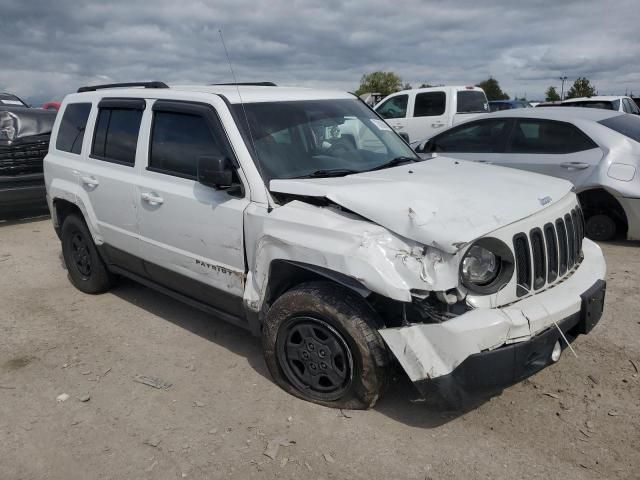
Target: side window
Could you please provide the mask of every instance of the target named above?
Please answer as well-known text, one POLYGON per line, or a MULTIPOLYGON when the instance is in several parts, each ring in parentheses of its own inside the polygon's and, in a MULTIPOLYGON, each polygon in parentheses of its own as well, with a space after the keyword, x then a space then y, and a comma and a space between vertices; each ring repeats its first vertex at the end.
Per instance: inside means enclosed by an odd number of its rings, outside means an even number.
POLYGON ((631 113, 632 111, 631 107, 629 105, 629 101, 626 99, 622 99, 623 107, 623 111, 627 113, 631 113))
POLYGON ((420 93, 416 95, 414 113, 414 117, 433 116, 438 116, 444 114, 446 107, 446 94, 443 92, 427 92, 425 93, 420 93))
POLYGON ((516 121, 507 150, 508 153, 535 154, 567 154, 592 149, 598 146, 581 131, 573 125, 563 122, 527 119, 521 119, 516 121))
POLYGON ((206 155, 218 155, 222 154, 206 121, 202 116, 191 114, 173 112, 155 111, 153 121, 149 165, 148 169, 162 173, 195 179, 197 175, 197 165, 198 157, 206 155))
POLYGON ((98 159, 133 166, 135 162, 136 150, 142 115, 141 109, 115 107, 100 107, 96 124, 92 150, 92 156, 98 159))
POLYGON ((408 102, 408 95, 398 95, 385 101, 381 106, 376 109, 376 112, 385 119, 402 118, 406 117, 407 108, 408 102))
POLYGON ((493 119, 474 122, 450 130, 434 138, 425 145, 426 151, 472 153, 498 153, 502 152, 506 135, 508 132, 509 119, 493 119))
POLYGON ((56 143, 56 149, 75 154, 80 154, 81 150, 87 121, 92 105, 91 103, 76 103, 74 104, 68 104, 65 109, 63 115, 59 128, 56 143))

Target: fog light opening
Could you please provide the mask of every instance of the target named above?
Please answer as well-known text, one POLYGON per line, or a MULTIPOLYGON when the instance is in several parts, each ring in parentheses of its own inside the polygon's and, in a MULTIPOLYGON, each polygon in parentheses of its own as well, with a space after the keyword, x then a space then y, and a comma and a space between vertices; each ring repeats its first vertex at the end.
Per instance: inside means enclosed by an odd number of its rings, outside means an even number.
POLYGON ((554 363, 558 361, 560 358, 562 351, 560 341, 556 341, 551 354, 551 359, 554 363))

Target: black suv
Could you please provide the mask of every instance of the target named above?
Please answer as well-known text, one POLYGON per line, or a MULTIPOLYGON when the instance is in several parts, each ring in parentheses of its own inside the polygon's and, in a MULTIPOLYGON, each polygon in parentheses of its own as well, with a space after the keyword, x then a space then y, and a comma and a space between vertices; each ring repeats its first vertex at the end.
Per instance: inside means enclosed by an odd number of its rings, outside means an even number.
POLYGON ((43 159, 47 152, 52 128, 56 113, 50 111, 32 108, 16 96, 0 92, 0 218, 14 217, 27 212, 45 211, 46 207, 45 190, 43 175, 43 159))

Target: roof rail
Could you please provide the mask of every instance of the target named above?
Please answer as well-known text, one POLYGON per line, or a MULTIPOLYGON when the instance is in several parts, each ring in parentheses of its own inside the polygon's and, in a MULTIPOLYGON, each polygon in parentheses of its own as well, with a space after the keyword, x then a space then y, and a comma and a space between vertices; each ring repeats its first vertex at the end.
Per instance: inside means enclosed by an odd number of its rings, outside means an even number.
POLYGON ((235 83, 215 83, 210 85, 219 86, 236 86, 234 85, 243 86, 273 86, 273 87, 277 86, 275 83, 266 81, 264 82, 257 82, 235 83))
POLYGON ((153 81, 149 82, 138 82, 120 83, 99 85, 89 86, 80 87, 76 92, 79 93, 99 90, 104 89, 116 88, 133 87, 156 88, 170 88, 165 83, 157 81, 153 81))

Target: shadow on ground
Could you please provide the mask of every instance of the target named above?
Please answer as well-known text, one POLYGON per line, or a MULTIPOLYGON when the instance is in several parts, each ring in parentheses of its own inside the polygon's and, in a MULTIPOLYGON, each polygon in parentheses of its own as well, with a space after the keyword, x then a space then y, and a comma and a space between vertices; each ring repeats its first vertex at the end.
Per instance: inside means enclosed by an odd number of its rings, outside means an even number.
MULTIPOLYGON (((121 279, 119 285, 111 292, 116 296, 207 340, 215 343, 247 359, 250 366, 259 374, 271 381, 271 377, 266 367, 259 338, 253 336, 246 330, 211 316, 195 308, 127 279, 121 279)), ((472 397, 465 399, 464 403, 453 406, 443 398, 435 396, 422 401, 413 385, 401 369, 397 366, 392 383, 385 394, 374 408, 379 412, 399 422, 415 427, 432 428, 442 425, 478 407, 487 401, 488 397, 472 397)), ((278 388, 274 382, 272 388, 278 388)))

